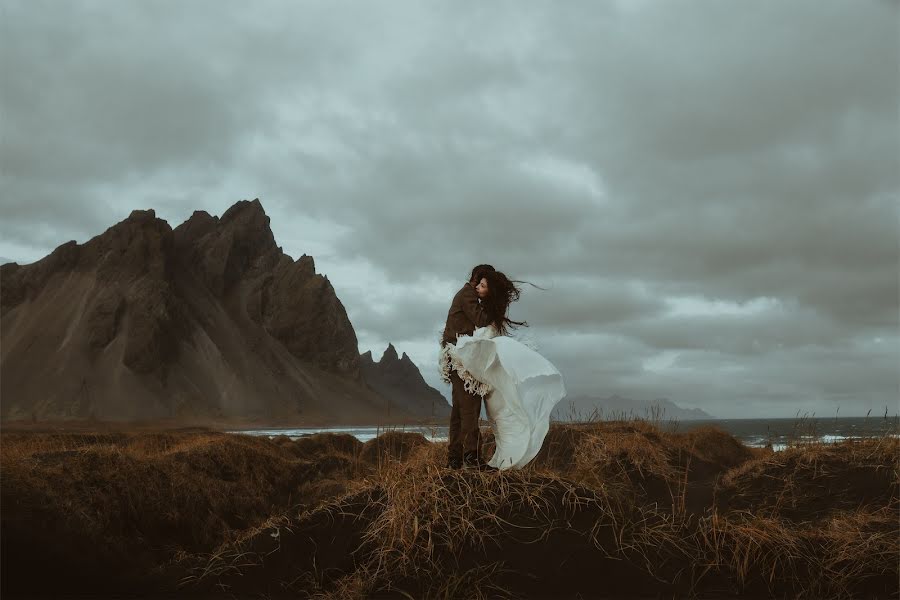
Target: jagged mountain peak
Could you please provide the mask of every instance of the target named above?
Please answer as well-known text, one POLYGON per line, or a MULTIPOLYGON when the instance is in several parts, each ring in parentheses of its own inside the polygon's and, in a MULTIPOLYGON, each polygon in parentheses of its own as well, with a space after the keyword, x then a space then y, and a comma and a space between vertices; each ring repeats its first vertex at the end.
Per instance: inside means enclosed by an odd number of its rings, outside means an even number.
POLYGON ((194 210, 191 215, 182 225, 186 223, 195 222, 219 222, 219 217, 212 215, 208 212, 204 210, 194 210))
POLYGON ((236 227, 248 238, 256 238, 268 249, 277 248, 270 226, 271 219, 266 214, 258 198, 252 201, 240 200, 227 209, 219 220, 220 227, 227 229, 231 226, 236 227))
POLYGON ((251 201, 247 200, 240 200, 236 202, 224 212, 220 220, 223 224, 235 219, 251 219, 264 218, 268 225, 269 219, 258 197, 251 201))
POLYGON ((438 417, 449 416, 450 407, 441 393, 427 384, 418 368, 405 351, 399 359, 397 351, 393 344, 389 343, 380 361, 376 363, 372 360, 372 352, 368 351, 360 356, 360 371, 367 384, 382 396, 391 400, 395 406, 400 406, 415 414, 430 415, 438 417))
POLYGON ((151 209, 133 209, 126 220, 128 221, 151 221, 157 219, 156 214, 154 209, 150 208, 151 209))
MULTIPOLYGON (((294 262, 294 264, 300 273, 306 276, 311 276, 315 274, 315 262, 313 257, 305 254, 304 254, 294 262)), ((325 276, 325 280, 327 281, 327 276, 325 276)))
POLYGON ((0 312, 3 322, 5 354, 2 417, 25 414, 86 416, 91 410, 97 418, 175 415, 181 409, 199 414, 246 415, 251 411, 295 413, 301 405, 307 414, 329 415, 330 405, 318 398, 332 398, 331 388, 353 390, 340 397, 359 398, 361 414, 377 406, 360 380, 358 342, 345 310, 326 277, 314 273, 314 258, 304 255, 295 263, 277 246, 259 198, 234 204, 219 218, 199 209, 174 229, 152 209, 139 209, 82 245, 73 240, 61 245, 33 265, 5 264, 2 269, 3 285, 0 312), (43 364, 53 377, 42 375, 43 364))
POLYGON ((174 229, 184 235, 189 231, 195 234, 186 237, 194 239, 206 234, 212 229, 216 229, 221 234, 227 231, 239 233, 242 237, 258 237, 259 241, 263 242, 267 249, 277 248, 270 226, 271 220, 266 214, 261 202, 257 198, 252 201, 240 200, 230 206, 219 218, 203 210, 195 210, 190 217, 174 229), (196 235, 198 228, 202 230, 201 235, 196 235))
POLYGON ((398 360, 398 354, 395 348, 392 343, 389 343, 381 358, 380 363, 390 362, 394 362, 398 360))
POLYGON ((202 211, 194 211, 191 217, 174 229, 175 244, 182 261, 193 269, 215 295, 220 296, 226 293, 239 281, 248 277, 253 278, 272 271, 285 255, 276 243, 269 220, 258 198, 251 201, 241 200, 229 207, 220 219, 202 211))

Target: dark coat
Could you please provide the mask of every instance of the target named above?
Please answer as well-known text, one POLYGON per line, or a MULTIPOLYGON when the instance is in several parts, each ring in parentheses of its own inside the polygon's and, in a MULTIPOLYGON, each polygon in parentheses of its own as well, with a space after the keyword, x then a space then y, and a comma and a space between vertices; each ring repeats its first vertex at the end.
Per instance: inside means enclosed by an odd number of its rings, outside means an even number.
POLYGON ((467 281, 454 297, 449 310, 445 327, 440 345, 450 342, 455 343, 458 335, 471 335, 479 327, 487 326, 492 320, 484 306, 479 303, 479 298, 474 286, 467 281))

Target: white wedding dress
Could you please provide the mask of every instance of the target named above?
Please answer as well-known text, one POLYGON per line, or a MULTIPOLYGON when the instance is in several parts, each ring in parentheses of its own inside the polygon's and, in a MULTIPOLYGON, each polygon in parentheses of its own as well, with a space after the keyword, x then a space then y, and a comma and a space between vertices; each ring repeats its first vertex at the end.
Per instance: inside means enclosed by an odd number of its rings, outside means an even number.
POLYGON ((561 374, 555 366, 535 350, 515 338, 498 335, 497 328, 491 325, 476 329, 472 335, 459 335, 455 344, 443 345, 440 354, 440 369, 443 381, 449 382, 449 368, 456 369, 468 390, 484 397, 486 411, 495 436, 496 450, 488 464, 501 470, 524 467, 538 454, 549 429, 549 416, 554 407, 567 394, 561 374))

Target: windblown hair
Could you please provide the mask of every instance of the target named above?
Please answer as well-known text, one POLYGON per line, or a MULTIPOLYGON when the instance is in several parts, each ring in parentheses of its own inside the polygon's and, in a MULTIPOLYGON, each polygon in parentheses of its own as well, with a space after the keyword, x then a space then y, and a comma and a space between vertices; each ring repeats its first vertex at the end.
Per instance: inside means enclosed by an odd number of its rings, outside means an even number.
POLYGON ((475 281, 476 285, 482 277, 488 280, 488 295, 482 301, 500 335, 506 335, 511 327, 528 326, 526 321, 514 321, 507 316, 507 312, 511 303, 519 299, 522 290, 515 283, 528 283, 536 287, 528 281, 511 280, 502 272, 494 270, 485 270, 480 273, 481 277, 475 281))
POLYGON ((469 280, 473 285, 477 285, 487 272, 492 272, 496 270, 492 265, 486 264, 481 264, 473 267, 469 280))

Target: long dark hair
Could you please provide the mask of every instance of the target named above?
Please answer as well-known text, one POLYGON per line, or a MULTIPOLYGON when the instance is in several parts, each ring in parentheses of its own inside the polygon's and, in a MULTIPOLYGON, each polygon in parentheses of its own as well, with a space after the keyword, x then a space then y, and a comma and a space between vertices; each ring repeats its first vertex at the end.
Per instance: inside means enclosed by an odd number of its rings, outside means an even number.
POLYGON ((492 265, 488 264, 481 264, 473 267, 469 280, 475 287, 480 282, 481 278, 485 276, 485 273, 495 271, 495 269, 492 265))
POLYGON ((474 282, 476 286, 482 277, 488 281, 488 295, 482 301, 500 335, 506 335, 511 327, 528 326, 526 321, 514 321, 507 316, 507 312, 511 303, 517 301, 521 294, 521 289, 515 283, 527 283, 539 289, 544 289, 529 282, 509 279, 504 273, 493 269, 480 271, 481 277, 474 282))

